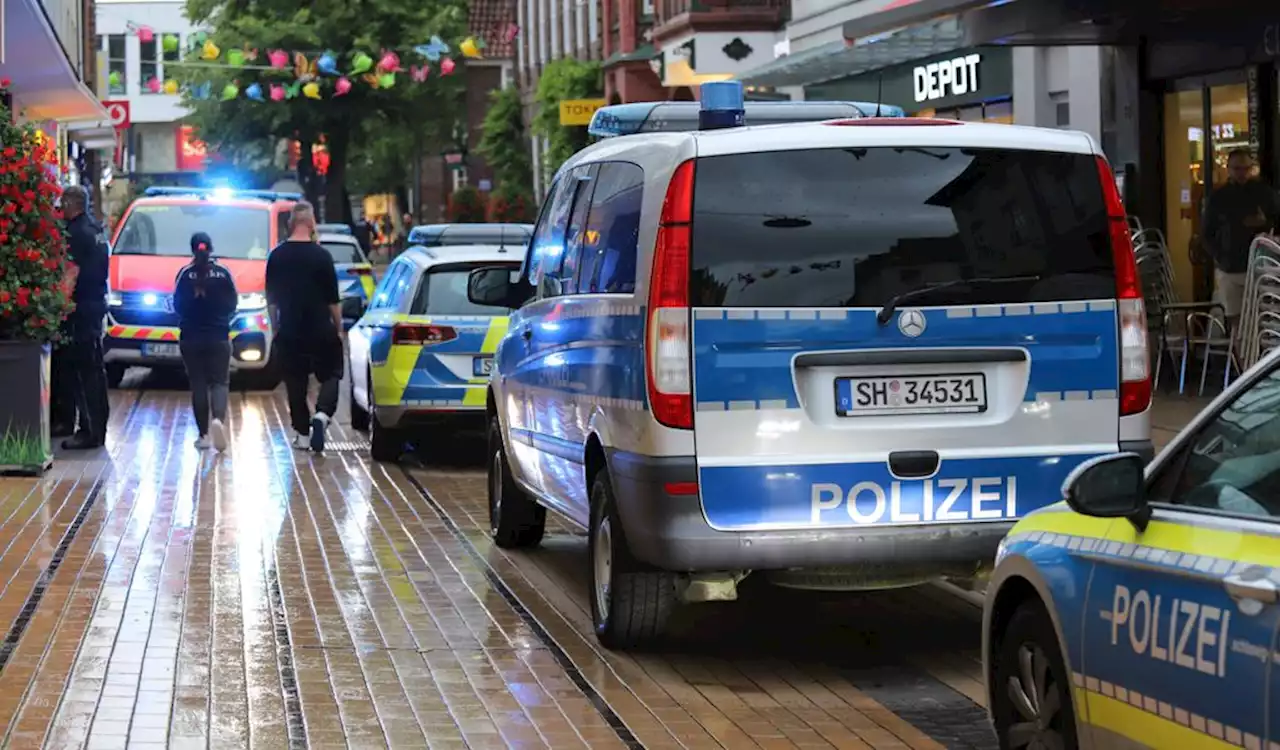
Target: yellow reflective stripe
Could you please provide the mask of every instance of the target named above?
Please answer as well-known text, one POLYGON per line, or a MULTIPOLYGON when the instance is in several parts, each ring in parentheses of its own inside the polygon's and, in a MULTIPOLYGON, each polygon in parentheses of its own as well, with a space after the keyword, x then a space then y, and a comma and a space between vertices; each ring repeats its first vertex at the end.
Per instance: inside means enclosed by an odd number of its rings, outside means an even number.
POLYGON ((1177 748, 1181 750, 1237 750, 1240 746, 1216 738, 1208 734, 1163 718, 1158 715, 1090 690, 1082 690, 1088 696, 1088 718, 1092 725, 1130 739, 1144 746, 1159 748, 1177 748))
POLYGON ((1010 532, 1010 536, 1036 532, 1056 533, 1085 538, 1105 538, 1114 520, 1084 516, 1071 511, 1066 504, 1062 502, 1038 511, 1020 520, 1010 532))
POLYGON ((1233 561, 1280 568, 1280 539, 1272 535, 1246 533, 1242 530, 1211 528, 1204 526, 1153 519, 1145 532, 1140 533, 1128 522, 1116 523, 1107 539, 1117 542, 1139 544, 1166 550, 1197 555, 1208 555, 1233 561))
POLYGON ((387 360, 383 367, 384 371, 389 373, 391 383, 386 384, 389 390, 393 382, 397 392, 394 401, 398 402, 410 381, 417 366, 423 345, 391 345, 387 360))
POLYGON ((508 332, 509 324, 509 319, 504 316, 495 318, 490 321, 486 335, 481 348, 481 353, 490 354, 495 353, 499 344, 508 332))
POLYGON ((372 275, 364 275, 360 277, 362 286, 367 300, 372 300, 376 285, 372 275))

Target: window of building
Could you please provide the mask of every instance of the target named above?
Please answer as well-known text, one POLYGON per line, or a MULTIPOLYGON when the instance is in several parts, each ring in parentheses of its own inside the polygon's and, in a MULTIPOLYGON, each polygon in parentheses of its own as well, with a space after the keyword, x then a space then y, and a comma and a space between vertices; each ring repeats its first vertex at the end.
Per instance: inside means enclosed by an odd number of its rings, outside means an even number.
POLYGON ((99 48, 106 53, 108 76, 108 90, 110 95, 123 95, 127 94, 126 83, 126 36, 122 34, 99 35, 99 48))
POLYGON ((1055 109, 1055 127, 1066 128, 1070 126, 1070 112, 1069 93, 1065 92, 1051 92, 1049 98, 1055 109))
POLYGON ((178 34, 170 32, 156 32, 150 41, 139 43, 140 77, 140 94, 160 93, 152 90, 155 85, 151 83, 153 79, 162 86, 166 79, 165 63, 179 62, 181 56, 179 43, 172 51, 164 51, 162 40, 166 38, 178 38, 178 34))

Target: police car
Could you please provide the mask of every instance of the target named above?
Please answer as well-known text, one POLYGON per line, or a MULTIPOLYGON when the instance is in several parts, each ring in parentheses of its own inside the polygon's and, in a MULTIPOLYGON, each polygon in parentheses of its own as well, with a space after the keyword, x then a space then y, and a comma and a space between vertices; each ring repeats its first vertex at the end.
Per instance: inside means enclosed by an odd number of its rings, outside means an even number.
POLYGON ((522 249, 528 244, 532 231, 532 225, 516 223, 485 223, 483 224, 438 224, 417 226, 411 229, 408 236, 408 245, 413 246, 431 247, 474 246, 496 246, 522 249))
MULTIPOLYGON (((759 570, 780 585, 850 589, 906 585, 945 575, 970 576, 992 562, 1000 540, 1019 516, 1058 499, 1063 479, 1082 462, 1123 449, 1149 453, 1150 382, 1145 318, 1125 216, 1112 174, 1096 143, 1083 133, 928 119, 860 118, 820 122, 639 135, 602 140, 561 167, 538 219, 527 260, 514 282, 503 268, 473 272, 469 293, 475 302, 513 308, 508 334, 498 346, 489 399, 491 531, 500 547, 534 545, 541 539, 547 507, 588 528, 596 632, 608 646, 627 646, 657 634, 674 600, 732 599, 742 575, 759 570)), ((706 85, 707 125, 721 118, 706 85)))
POLYGON ((392 461, 399 458, 408 439, 431 436, 432 428, 485 425, 484 406, 493 353, 506 328, 508 309, 469 302, 466 286, 470 272, 479 267, 517 271, 521 256, 499 247, 474 246, 439 249, 410 248, 400 255, 388 268, 374 292, 366 313, 349 331, 350 398, 353 428, 370 431, 371 452, 375 460, 392 461))
POLYGON ((1192 421, 1147 469, 1134 453, 1104 456, 1076 467, 1063 488, 1066 502, 1039 510, 1020 521, 1002 544, 986 598, 983 653, 992 719, 1005 747, 1103 748, 1275 748, 1280 736, 1280 672, 1275 665, 1280 621, 1280 353, 1255 366, 1192 421))
POLYGON ((345 324, 348 328, 360 318, 374 292, 375 282, 373 266, 356 239, 352 235, 319 233, 318 242, 326 249, 333 259, 337 276, 342 315, 345 324))

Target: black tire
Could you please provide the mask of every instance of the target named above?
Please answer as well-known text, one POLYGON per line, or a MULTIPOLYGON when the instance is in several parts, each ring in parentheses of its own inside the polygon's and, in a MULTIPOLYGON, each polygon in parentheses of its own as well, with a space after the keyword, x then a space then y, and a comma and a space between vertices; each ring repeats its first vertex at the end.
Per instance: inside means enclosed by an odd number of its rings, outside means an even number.
POLYGON ((105 369, 108 386, 113 389, 120 387, 126 374, 128 369, 125 365, 117 364, 107 364, 105 369))
POLYGON ((404 437, 400 430, 385 427, 380 424, 375 407, 370 419, 370 448, 371 456, 375 461, 392 463, 398 462, 404 452, 404 437))
POLYGON ((607 469, 597 474, 591 489, 591 509, 589 535, 590 599, 593 623, 598 640, 605 648, 622 650, 642 647, 660 638, 677 603, 675 574, 641 563, 629 553, 617 511, 615 499, 607 469), (597 555, 598 548, 608 546, 609 562, 606 573, 597 555), (607 532, 602 533, 602 527, 607 520, 607 532), (608 581, 598 580, 607 575, 608 581))
POLYGON ((1050 733, 1056 734, 1063 750, 1075 750, 1078 746, 1074 709, 1072 701, 1073 687, 1071 676, 1066 667, 1050 617, 1040 601, 1032 600, 1020 604, 998 637, 993 677, 993 720, 1001 749, 1029 746, 1019 738, 1043 737, 1050 733), (1030 677, 1023 677, 1023 659, 1029 660, 1030 677), (1015 701, 1016 694, 1034 697, 1034 701, 1015 701), (1047 725, 1041 728, 1040 713, 1047 713, 1047 725), (1044 707, 1057 705, 1046 712, 1044 707), (1021 687, 1030 681, 1030 688, 1021 687))
MULTIPOLYGON (((349 366, 349 376, 348 374, 350 414, 352 428, 361 432, 368 432, 370 428, 370 412, 358 403, 355 395, 353 371, 349 366)), ((367 375, 366 390, 368 394, 372 394, 372 386, 371 377, 367 375)))
POLYGON ((487 480, 490 532, 495 544, 502 549, 530 548, 539 544, 545 535, 546 510, 518 485, 512 476, 501 435, 499 422, 496 416, 490 419, 488 434, 488 469, 487 480))

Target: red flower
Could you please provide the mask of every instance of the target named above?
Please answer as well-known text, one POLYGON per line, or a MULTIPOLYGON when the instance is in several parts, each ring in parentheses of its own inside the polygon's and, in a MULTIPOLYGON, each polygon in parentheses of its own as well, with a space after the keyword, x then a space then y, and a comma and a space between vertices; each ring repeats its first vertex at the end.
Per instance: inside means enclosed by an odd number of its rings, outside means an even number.
POLYGON ((17 294, 17 303, 19 307, 26 308, 30 300, 30 290, 25 287, 19 287, 17 294))
POLYGON ((4 290, 0 290, 0 304, 8 303, 11 297, 10 293, 4 290))
POLYGON ((3 77, 5 78, 0 78, 0 88, 6 88, 10 87, 11 83, 11 79, 7 77, 3 77))
POLYGON ((10 146, 5 148, 1 154, 6 158, 13 158, 17 155, 17 151, 14 147, 10 146))
POLYGON ((7 243, 9 239, 8 234, 4 232, 0 232, 0 244, 7 243))
POLYGON ((58 266, 58 260, 50 258, 52 259, 47 259, 44 263, 44 267, 48 270, 56 270, 58 266))

